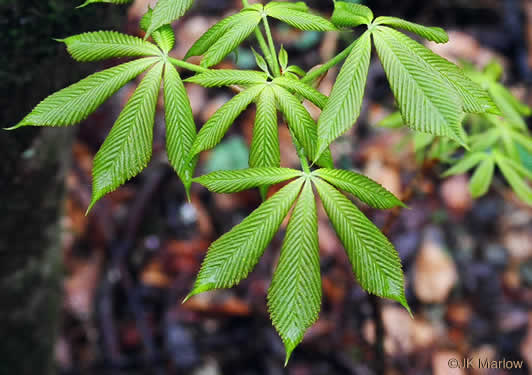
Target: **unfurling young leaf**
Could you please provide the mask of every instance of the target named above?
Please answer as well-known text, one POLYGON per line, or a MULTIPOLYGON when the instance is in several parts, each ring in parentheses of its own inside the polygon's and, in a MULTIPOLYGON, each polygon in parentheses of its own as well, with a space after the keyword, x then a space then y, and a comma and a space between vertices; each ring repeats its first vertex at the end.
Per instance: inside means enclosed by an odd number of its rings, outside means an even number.
POLYGON ((264 8, 264 10, 268 16, 275 18, 292 26, 301 30, 305 30, 309 31, 313 30, 318 31, 332 31, 337 30, 333 23, 320 16, 315 15, 308 12, 308 9, 304 10, 296 6, 294 7, 293 3, 283 2, 269 2, 264 8))
POLYGON ((153 32, 161 27, 161 26, 169 24, 173 21, 181 17, 193 4, 194 0, 158 0, 153 12, 150 25, 146 32, 146 38, 150 36, 153 32))
POLYGON ((372 10, 364 5, 351 3, 345 1, 334 1, 334 11, 331 20, 336 26, 345 27, 356 27, 360 25, 367 25, 371 24, 374 18, 372 10))

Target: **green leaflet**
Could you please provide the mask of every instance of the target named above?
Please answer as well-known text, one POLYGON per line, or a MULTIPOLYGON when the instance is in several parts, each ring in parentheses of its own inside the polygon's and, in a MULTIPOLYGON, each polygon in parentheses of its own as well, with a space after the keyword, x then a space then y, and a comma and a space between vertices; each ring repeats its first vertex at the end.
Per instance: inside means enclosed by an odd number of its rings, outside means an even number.
POLYGON ((266 86, 262 91, 256 100, 257 109, 253 131, 253 136, 250 150, 249 165, 251 168, 266 167, 279 167, 281 162, 280 157, 280 148, 278 134, 277 111, 275 97, 274 93, 270 86, 266 86))
POLYGON ((464 114, 462 110, 462 100, 445 78, 422 58, 405 47, 401 42, 400 33, 385 26, 380 26, 373 33, 376 48, 404 119, 408 126, 421 132, 448 137, 465 146, 466 136, 461 124, 464 114))
POLYGON ((487 157, 486 153, 482 152, 477 152, 475 153, 471 153, 466 156, 459 162, 452 167, 443 174, 443 177, 454 175, 462 174, 473 168, 487 157))
POLYGON ((514 125, 522 129, 527 129, 527 125, 522 116, 530 116, 530 108, 529 108, 518 101, 504 86, 497 82, 491 82, 488 90, 496 104, 501 111, 504 118, 514 125))
POLYGON ((38 104, 25 118, 11 129, 29 125, 38 126, 61 126, 72 125, 80 122, 85 119, 101 105, 108 98, 129 81, 136 77, 150 66, 157 62, 159 58, 143 58, 130 62, 93 74, 78 82, 51 95, 38 104))
POLYGON ((264 9, 267 15, 270 16, 301 30, 328 31, 332 31, 337 30, 334 24, 324 18, 299 9, 293 6, 285 6, 284 3, 280 2, 273 5, 267 4, 264 9))
POLYGON ((211 244, 196 281, 194 287, 185 300, 197 294, 214 289, 231 287, 246 277, 253 268, 269 243, 273 238, 283 220, 288 213, 301 189, 304 179, 300 178, 284 187, 230 231, 211 244))
POLYGON ((113 31, 98 31, 85 33, 58 40, 65 43, 70 54, 75 60, 84 62, 101 60, 110 58, 125 57, 148 56, 160 55, 160 51, 156 46, 137 37, 113 31))
POLYGON ((194 179, 194 181, 204 186, 213 192, 226 194, 239 192, 266 185, 272 185, 298 177, 302 176, 302 172, 297 170, 286 168, 263 168, 259 167, 240 170, 228 171, 218 171, 194 179))
POLYGON ((104 143, 94 158, 92 200, 88 212, 102 196, 112 191, 129 179, 137 175, 148 163, 151 157, 153 138, 153 126, 156 107, 164 63, 160 62, 155 66, 145 76, 121 113, 104 143))
POLYGON ((185 60, 192 56, 198 56, 202 55, 223 35, 234 25, 240 22, 244 18, 246 18, 246 14, 240 12, 228 17, 223 19, 214 25, 208 30, 194 43, 185 56, 185 60))
POLYGON ((187 82, 195 83, 204 87, 218 87, 234 85, 245 85, 266 83, 267 79, 267 74, 258 71, 238 70, 229 70, 219 69, 217 70, 213 70, 203 73, 197 74, 185 80, 187 82))
POLYGON ((393 246, 373 223, 350 201, 346 197, 324 181, 317 178, 313 180, 324 207, 346 251, 357 279, 362 287, 370 293, 394 300, 400 303, 410 312, 404 293, 404 283, 401 263, 397 253, 393 246))
POLYGON ((281 46, 278 57, 282 72, 286 71, 288 64, 288 54, 287 52, 282 45, 281 46))
POLYGON ((482 89, 481 87, 466 76, 462 69, 449 61, 434 53, 424 46, 403 34, 398 32, 394 34, 404 46, 420 56, 424 61, 432 66, 436 70, 450 83, 460 97, 463 103, 463 111, 470 113, 480 113, 489 112, 498 114, 497 107, 486 90, 482 89))
MULTIPOLYGON (((160 48, 166 53, 173 49, 175 45, 175 36, 174 31, 171 25, 167 24, 160 27, 156 30, 152 32, 151 36, 160 48)), ((146 32, 150 26, 152 21, 153 11, 150 7, 141 19, 139 27, 146 32)))
POLYGON ((334 11, 331 20, 335 25, 342 27, 356 27, 360 25, 367 25, 371 24, 374 18, 373 11, 372 13, 371 9, 363 5, 353 3, 349 3, 344 1, 334 1, 334 11))
POLYGON ((403 29, 414 33, 428 40, 433 41, 437 43, 446 43, 450 40, 447 34, 442 28, 438 27, 429 27, 410 22, 399 18, 393 17, 385 17, 381 16, 376 19, 374 23, 378 25, 382 24, 396 28, 403 29))
POLYGON ((271 1, 266 4, 265 9, 272 9, 270 8, 280 7, 285 9, 288 8, 299 11, 303 12, 307 12, 310 10, 309 9, 306 3, 302 1, 296 2, 273 1, 272 1, 271 1))
POLYGON ((239 13, 241 15, 236 22, 231 22, 229 28, 221 27, 226 30, 215 39, 213 44, 206 50, 203 58, 201 61, 201 65, 205 67, 209 67, 217 64, 223 60, 226 56, 245 40, 254 30, 261 20, 261 16, 259 12, 246 8, 239 13))
POLYGON ((528 184, 523 180, 519 174, 506 159, 499 154, 495 154, 496 162, 503 175, 519 198, 529 205, 532 205, 532 190, 528 184))
MULTIPOLYGON (((277 85, 272 85, 277 101, 280 110, 284 115, 290 128, 293 132, 303 148, 307 156, 311 161, 316 157, 316 145, 317 131, 316 124, 299 100, 282 87, 277 85)), ((333 164, 332 157, 329 150, 326 150, 316 163, 321 166, 329 168, 333 168, 333 164)))
POLYGON ((301 341, 306 330, 317 320, 321 304, 321 282, 318 237, 318 223, 316 209, 316 205, 311 183, 308 179, 305 183, 289 222, 284 240, 280 258, 268 292, 268 302, 269 310, 273 324, 281 336, 286 348, 286 364, 293 350, 301 341))
POLYGON ((254 48, 252 46, 252 51, 255 58, 256 63, 259 68, 269 77, 270 75, 267 62, 266 61, 260 54, 256 52, 254 48))
POLYGON ((318 108, 323 109, 327 102, 328 98, 323 94, 317 90, 313 87, 296 79, 283 77, 277 77, 272 82, 283 87, 294 93, 299 95, 308 100, 317 106, 318 108))
POLYGON ((358 118, 360 114, 369 66, 371 54, 371 42, 369 33, 365 33, 356 41, 354 47, 349 55, 340 72, 334 85, 328 101, 318 121, 318 157, 329 146, 331 142, 347 131, 355 122, 358 118))
POLYGON ((254 100, 264 87, 264 85, 254 85, 235 96, 216 111, 214 115, 203 125, 192 147, 191 156, 192 157, 201 152, 210 149, 220 142, 224 135, 235 120, 254 100))
POLYGON ((158 29, 162 26, 168 24, 177 19, 181 17, 193 4, 194 0, 158 0, 156 5, 153 11, 151 22, 149 27, 146 33, 146 38, 150 36, 154 31, 158 29))
POLYGON ((194 141, 196 137, 196 128, 191 107, 187 93, 179 75, 175 68, 168 61, 165 65, 164 78, 164 97, 166 129, 166 147, 169 161, 181 179, 185 187, 188 194, 194 169, 196 164, 196 158, 189 160, 189 155, 194 141))
POLYGON ((132 0, 86 0, 83 4, 77 7, 77 8, 81 8, 93 3, 102 3, 119 4, 117 5, 126 4, 132 2, 132 0))
POLYGON ((331 184, 340 189, 353 195, 371 207, 383 209, 389 209, 395 207, 406 207, 403 203, 389 191, 376 182, 363 175, 351 171, 331 169, 320 169, 312 173, 317 176, 327 181, 331 184))
POLYGON ((495 164, 493 158, 489 157, 484 159, 476 170, 471 179, 469 187, 472 197, 475 198, 481 197, 487 193, 493 177, 495 164))

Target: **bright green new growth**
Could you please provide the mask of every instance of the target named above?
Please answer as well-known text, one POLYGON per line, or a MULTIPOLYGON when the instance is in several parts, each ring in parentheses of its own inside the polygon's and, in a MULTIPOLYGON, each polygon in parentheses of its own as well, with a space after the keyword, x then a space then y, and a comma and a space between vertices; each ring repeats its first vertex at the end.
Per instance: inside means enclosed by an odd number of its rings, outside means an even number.
MULTIPOLYGON (((392 17, 375 17, 370 9, 362 5, 336 1, 331 21, 312 13, 304 2, 270 2, 264 5, 243 0, 243 10, 216 23, 195 42, 182 61, 168 56, 175 44, 175 35, 170 23, 182 16, 192 5, 193 0, 161 0, 141 18, 140 28, 147 33, 144 39, 109 31, 90 32, 63 39, 70 54, 78 61, 94 61, 109 58, 125 57, 137 59, 94 74, 46 98, 14 128, 25 126, 65 126, 81 122, 129 81, 146 72, 94 159, 93 196, 89 209, 103 196, 139 173, 150 162, 155 111, 162 90, 166 127, 166 146, 169 161, 189 193, 193 181, 217 193, 232 193, 258 188, 265 201, 238 225, 211 244, 192 291, 187 298, 208 290, 232 287, 249 274, 292 209, 279 261, 268 294, 268 305, 272 320, 286 347, 287 361, 307 329, 318 319, 321 297, 316 197, 320 199, 338 236, 343 244, 357 280, 370 293, 397 301, 408 309, 400 260, 393 246, 380 231, 342 192, 349 194, 371 207, 382 209, 405 206, 400 200, 377 183, 358 173, 335 169, 329 145, 355 124, 360 116, 373 42, 401 111, 390 123, 404 122, 412 129, 422 132, 415 136, 419 151, 439 137, 449 153, 456 151, 460 144, 469 144, 471 152, 448 173, 461 173, 479 165, 472 179, 471 190, 475 196, 484 194, 497 166, 513 188, 525 201, 532 202, 532 189, 523 181, 532 175, 516 158, 521 148, 531 150, 532 142, 521 136, 526 128, 521 116, 530 110, 515 100, 494 78, 484 91, 485 83, 434 53, 396 29, 404 30, 439 43, 448 41, 447 34, 441 28, 423 26, 392 17), (301 30, 335 31, 339 28, 364 26, 368 29, 345 50, 329 61, 307 72, 295 65, 289 65, 288 51, 275 45, 269 23, 273 18, 301 30), (248 169, 217 172, 194 178, 199 153, 217 146, 241 113, 250 107, 256 109, 248 169), (215 112, 197 132, 185 86, 176 67, 196 73, 185 81, 207 87, 230 87, 236 94, 215 112), (259 51, 252 50, 260 72, 213 68, 252 35, 259 51), (287 124, 303 171, 281 167, 281 153, 278 130, 280 113, 287 124), (480 113, 495 128, 487 130, 491 136, 480 139, 468 138, 462 126, 465 113, 480 113), (314 87, 318 78, 345 59, 329 98, 314 87), (305 99, 323 112, 316 123, 303 103, 305 99), (267 199, 269 187, 281 183, 286 185, 267 199), (200 65, 184 61, 193 56, 202 56, 200 65), (503 113, 507 123, 495 116, 503 113)), ((101 2, 123 4, 129 0, 88 0, 83 5, 101 2)))

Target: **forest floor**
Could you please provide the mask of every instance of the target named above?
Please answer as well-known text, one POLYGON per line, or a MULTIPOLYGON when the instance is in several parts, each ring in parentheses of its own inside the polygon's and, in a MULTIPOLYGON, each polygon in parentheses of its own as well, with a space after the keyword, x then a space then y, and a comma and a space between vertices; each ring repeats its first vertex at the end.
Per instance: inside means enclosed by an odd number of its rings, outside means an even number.
MULTIPOLYGON (((322 209, 318 210, 323 288, 323 303, 319 321, 311 328, 285 369, 283 344, 269 321, 265 297, 282 242, 285 223, 251 275, 236 288, 203 294, 180 304, 190 289, 210 242, 231 228, 261 203, 258 190, 231 195, 214 195, 195 184, 188 204, 183 188, 166 160, 164 114, 159 110, 156 117, 153 161, 140 176, 100 201, 88 216, 83 215, 90 201, 92 159, 135 86, 132 82, 80 126, 73 150, 73 160, 67 182, 68 196, 63 222, 66 272, 63 320, 56 355, 62 374, 324 375, 347 374, 374 374, 379 366, 387 374, 532 374, 532 208, 521 203, 501 180, 485 197, 474 201, 469 194, 467 174, 446 179, 439 178, 445 166, 434 164, 419 166, 408 138, 409 131, 381 129, 374 124, 393 111, 393 98, 378 59, 372 59, 363 113, 356 126, 331 147, 338 166, 362 171, 401 197, 407 196, 409 209, 393 212, 363 209, 378 226, 386 229, 402 260, 406 277, 406 293, 415 319, 397 304, 387 301, 380 302, 385 360, 377 364, 375 304, 356 283, 347 258, 322 209), (449 360, 471 358, 478 368, 478 359, 523 361, 523 369, 451 369, 449 360)), ((472 1, 463 9, 458 1, 433 1, 421 6, 418 1, 394 2, 372 1, 377 15, 395 15, 449 29, 451 41, 437 51, 455 61, 466 60, 480 67, 495 58, 506 67, 505 83, 525 102, 532 105, 531 76, 532 6, 525 2, 472 1)), ((302 33, 277 25, 274 29, 275 38, 286 47, 292 63, 309 68, 332 56, 354 36, 349 33, 302 33)), ((201 156, 198 173, 246 167, 254 116, 253 106, 240 116, 218 148, 201 156)), ((204 31, 227 12, 239 8, 239 1, 203 0, 175 26, 179 42, 172 54, 180 58, 204 31)), ((233 94, 228 90, 186 85, 197 124, 203 124, 233 94)), ((285 124, 280 125, 280 141, 284 166, 299 167, 285 124)), ((124 31, 136 34, 138 20, 147 2, 137 0, 129 9, 129 23, 124 31)), ((240 68, 254 68, 253 55, 242 49, 237 63, 240 68)), ((328 95, 338 69, 334 69, 321 81, 320 90, 328 95)), ((327 15, 331 4, 315 1, 309 4, 327 15)), ((319 110, 308 103, 310 113, 317 118, 319 110)), ((236 64, 227 61, 222 67, 229 68, 236 64)))

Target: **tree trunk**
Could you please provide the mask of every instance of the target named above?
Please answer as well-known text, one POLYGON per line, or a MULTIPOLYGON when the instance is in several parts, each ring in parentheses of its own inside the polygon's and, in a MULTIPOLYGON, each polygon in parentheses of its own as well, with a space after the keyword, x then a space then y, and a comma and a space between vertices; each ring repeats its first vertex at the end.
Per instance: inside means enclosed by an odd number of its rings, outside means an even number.
MULTIPOLYGON (((32 128, 28 127, 9 132, 0 129, 0 147, 2 154, 0 167, 0 375, 52 374, 54 370, 53 354, 60 314, 62 289, 62 269, 59 219, 61 214, 64 191, 64 180, 71 149, 72 130, 61 128, 32 128)), ((0 0, 0 86, 0 127, 13 126, 43 98, 97 68, 93 65, 81 65, 69 59, 62 45, 50 39, 102 28, 117 28, 117 7, 97 6, 76 11, 74 7, 78 4, 71 0, 0 0)))

